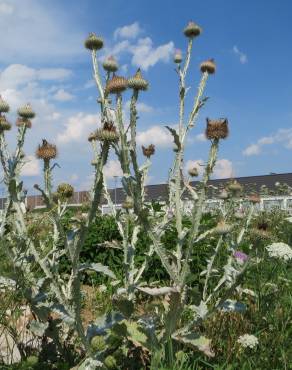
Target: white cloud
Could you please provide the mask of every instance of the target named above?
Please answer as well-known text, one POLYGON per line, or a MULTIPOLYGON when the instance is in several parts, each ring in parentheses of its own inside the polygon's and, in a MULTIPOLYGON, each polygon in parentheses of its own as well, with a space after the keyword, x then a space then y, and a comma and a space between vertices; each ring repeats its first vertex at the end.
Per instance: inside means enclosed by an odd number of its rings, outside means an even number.
POLYGON ((206 135, 203 133, 199 133, 201 134, 197 134, 195 137, 195 141, 203 142, 207 141, 206 135))
POLYGON ((140 145, 146 145, 153 144, 157 147, 171 147, 173 144, 173 139, 169 132, 164 128, 160 126, 153 126, 148 129, 137 133, 137 144, 140 145))
MULTIPOLYGON (((232 176, 233 176, 233 168, 232 163, 230 160, 226 159, 218 159, 216 163, 212 176, 217 179, 228 178, 232 176)), ((204 172, 205 168, 205 162, 201 159, 197 159, 199 160, 188 160, 185 165, 185 169, 186 173, 189 169, 196 167, 198 169, 199 175, 200 176, 202 176, 204 172)))
POLYGON ((120 38, 133 39, 137 37, 142 31, 138 22, 134 22, 133 24, 117 28, 114 33, 114 37, 115 39, 120 38))
POLYGON ((35 158, 34 156, 30 155, 26 157, 27 162, 24 165, 22 169, 21 174, 24 176, 36 176, 40 175, 40 161, 35 158))
POLYGON ((157 62, 161 61, 165 63, 169 61, 174 51, 174 44, 172 41, 166 44, 157 47, 153 47, 153 40, 149 37, 145 37, 147 38, 139 39, 137 44, 131 47, 131 50, 133 55, 132 60, 132 64, 135 66, 140 67, 144 70, 148 70, 148 68, 154 66, 157 62))
POLYGON ((2 2, 1 0, 0 5, 0 14, 9 15, 13 13, 14 11, 14 7, 10 4, 6 3, 8 2, 2 2))
POLYGON ((213 174, 214 177, 218 179, 227 178, 229 178, 233 176, 233 166, 231 161, 227 159, 218 159, 216 163, 213 174))
POLYGON ((54 100, 63 102, 72 100, 73 98, 74 100, 74 95, 71 94, 67 92, 63 89, 59 89, 54 96, 53 95, 54 100))
POLYGON ((99 120, 98 115, 88 114, 82 113, 84 112, 80 112, 73 116, 69 117, 65 125, 65 130, 57 136, 57 141, 62 144, 66 144, 73 141, 76 142, 87 140, 89 133, 96 127, 99 120))
POLYGON ((239 60, 241 64, 246 64, 248 61, 247 55, 238 49, 239 48, 235 45, 232 50, 235 55, 238 56, 239 60))
POLYGON ((292 128, 287 128, 289 129, 279 129, 275 134, 268 136, 263 137, 259 139, 258 140, 257 142, 250 145, 246 148, 243 151, 243 155, 248 156, 258 155, 262 153, 264 147, 268 145, 276 144, 280 144, 286 148, 287 149, 292 149, 292 128))
POLYGON ((107 178, 114 178, 114 176, 116 176, 121 177, 123 174, 120 164, 118 160, 109 160, 103 170, 104 176, 107 178))
MULTIPOLYGON (((104 53, 106 55, 114 55, 117 59, 123 54, 128 54, 132 55, 131 64, 136 67, 139 67, 145 71, 157 64, 158 62, 162 62, 167 63, 171 58, 174 51, 174 43, 171 41, 165 44, 160 45, 156 47, 150 37, 143 38, 139 38, 136 42, 132 43, 128 40, 123 40, 119 42, 112 47, 105 48, 104 53)), ((99 59, 103 60, 104 56, 99 59)))
MULTIPOLYGON (((149 113, 154 111, 154 108, 151 106, 147 104, 142 102, 138 102, 136 105, 136 106, 138 113, 149 113)), ((131 101, 129 100, 127 101, 126 101, 124 109, 125 109, 127 115, 128 114, 129 114, 130 107, 131 101)))

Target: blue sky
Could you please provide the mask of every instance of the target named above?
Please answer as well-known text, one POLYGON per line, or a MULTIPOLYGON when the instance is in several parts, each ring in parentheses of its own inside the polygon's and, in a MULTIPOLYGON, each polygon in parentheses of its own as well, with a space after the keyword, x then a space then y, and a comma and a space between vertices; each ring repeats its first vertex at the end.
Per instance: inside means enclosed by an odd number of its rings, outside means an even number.
MULTIPOLYGON (((292 2, 288 0, 276 2, 271 0, 177 1, 169 0, 149 1, 50 0, 0 0, 0 31, 2 36, 0 40, 0 92, 11 105, 12 111, 22 104, 30 101, 38 115, 28 135, 25 151, 29 161, 23 170, 24 180, 29 190, 35 182, 41 182, 40 164, 33 158, 36 147, 43 137, 56 143, 59 149, 58 164, 62 167, 55 170, 56 182, 66 181, 71 183, 79 190, 89 188, 92 170, 90 163, 92 155, 86 136, 98 125, 97 91, 92 82, 92 71, 90 55, 83 46, 83 42, 90 30, 104 36, 105 48, 100 54, 100 60, 111 53, 116 56, 121 67, 120 74, 131 76, 141 66, 144 76, 151 82, 149 91, 141 95, 138 129, 138 145, 155 143, 156 151, 149 179, 150 183, 165 182, 172 157, 171 139, 165 129, 164 125, 175 125, 178 120, 178 102, 177 77, 172 60, 174 48, 185 50, 188 42, 181 31, 190 19, 202 26, 203 32, 195 41, 188 81, 188 109, 200 77, 199 66, 200 62, 212 57, 216 59, 217 73, 209 78, 205 95, 211 97, 202 111, 187 146, 185 160, 187 168, 192 162, 205 162, 209 143, 202 140, 206 118, 228 117, 230 125, 230 137, 221 144, 218 164, 213 177, 240 176, 287 172, 291 172, 290 158, 292 147, 292 117, 291 28, 292 2)), ((110 184, 114 184, 111 176, 120 174, 115 156, 111 155, 106 171, 110 184)), ((16 132, 14 128, 8 135, 9 144, 13 146, 16 132)), ((126 112, 129 95, 125 94, 124 99, 126 112)), ((9 117, 12 122, 15 118, 12 112, 9 117)))

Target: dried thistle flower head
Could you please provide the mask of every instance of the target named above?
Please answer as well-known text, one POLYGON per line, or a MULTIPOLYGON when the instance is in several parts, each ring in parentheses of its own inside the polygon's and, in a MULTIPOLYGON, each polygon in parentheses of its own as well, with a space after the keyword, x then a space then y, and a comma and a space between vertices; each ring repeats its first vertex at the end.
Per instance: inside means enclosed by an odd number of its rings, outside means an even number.
POLYGON ((0 113, 8 113, 10 108, 7 102, 3 100, 3 99, 0 94, 0 113))
POLYGON ((111 94, 118 94, 126 90, 128 86, 128 82, 126 78, 119 76, 115 76, 117 75, 113 76, 111 80, 109 80, 106 86, 105 91, 106 95, 111 94))
POLYGON ((257 194, 253 194, 249 196, 248 195, 248 199, 251 203, 255 204, 260 203, 261 199, 259 195, 257 194))
POLYGON ((25 126, 27 127, 25 128, 31 128, 32 126, 31 120, 27 119, 24 119, 20 117, 18 118, 17 118, 16 122, 16 126, 20 127, 25 126))
POLYGON ((29 103, 23 106, 18 109, 18 114, 21 118, 26 119, 33 119, 35 117, 35 113, 32 109, 31 105, 29 103))
POLYGON ((134 205, 134 202, 132 197, 128 196, 126 196, 126 198, 124 202, 122 204, 122 208, 127 209, 132 209, 134 205))
POLYGON ((103 63, 103 67, 106 71, 111 72, 116 72, 118 69, 118 64, 116 60, 113 56, 109 56, 103 63))
POLYGON ((228 136, 229 132, 228 125, 228 121, 226 118, 222 119, 211 120, 208 118, 205 120, 207 121, 207 125, 205 133, 207 138, 207 139, 211 140, 216 139, 224 139, 228 136))
POLYGON ((47 140, 43 139, 42 142, 42 144, 37 147, 36 154, 37 158, 45 160, 49 160, 54 159, 57 155, 57 149, 55 145, 53 144, 48 143, 47 140))
POLYGON ((182 57, 182 53, 180 49, 176 49, 174 55, 173 59, 175 63, 179 64, 180 63, 181 63, 183 58, 182 57))
POLYGON ((232 181, 228 186, 228 189, 233 193, 237 193, 242 191, 242 187, 240 183, 239 184, 237 180, 232 181))
POLYGON ((88 37, 86 39, 84 43, 84 45, 87 49, 92 50, 98 50, 102 48, 104 43, 102 38, 98 36, 97 37, 95 33, 90 33, 88 37))
POLYGON ((190 21, 183 31, 185 36, 189 38, 193 38, 199 36, 201 34, 202 30, 197 24, 192 21, 190 21))
POLYGON ((148 85, 149 85, 148 81, 143 78, 140 68, 139 68, 133 77, 128 80, 128 87, 133 89, 136 90, 144 90, 144 91, 148 89, 148 85))
POLYGON ((66 183, 62 183, 58 185, 57 190, 57 195, 62 199, 68 199, 72 197, 74 193, 74 189, 70 184, 66 183))
POLYGON ((0 118, 0 132, 7 131, 11 129, 11 125, 7 120, 5 115, 1 115, 0 118))
POLYGON ((214 230, 215 233, 219 235, 225 235, 231 232, 232 228, 232 225, 228 224, 224 221, 219 221, 217 225, 214 230))
POLYGON ((213 58, 208 60, 201 63, 200 68, 201 72, 203 73, 207 72, 209 74, 214 74, 216 70, 216 65, 213 58))
POLYGON ((198 168, 197 167, 193 167, 188 170, 188 174, 192 177, 197 177, 199 174, 198 168))
POLYGON ((151 144, 147 147, 142 146, 142 151, 144 156, 148 158, 150 158, 153 154, 154 156, 155 150, 155 146, 152 144, 151 144))
POLYGON ((117 131, 115 126, 114 126, 113 122, 105 122, 102 128, 98 129, 93 133, 90 136, 92 140, 104 141, 111 142, 117 142, 119 139, 119 135, 117 131))

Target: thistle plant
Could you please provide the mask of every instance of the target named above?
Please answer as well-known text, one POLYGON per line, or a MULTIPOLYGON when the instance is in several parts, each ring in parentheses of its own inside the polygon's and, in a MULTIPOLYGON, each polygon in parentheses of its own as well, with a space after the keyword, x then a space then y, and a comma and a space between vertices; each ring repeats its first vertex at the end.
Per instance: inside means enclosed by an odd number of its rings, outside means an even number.
MULTIPOLYGON (((51 229, 48 239, 36 241, 29 233, 29 219, 25 205, 25 193, 20 179, 21 169, 25 162, 23 147, 26 131, 32 127, 31 120, 36 116, 29 104, 19 109, 17 146, 13 154, 9 153, 5 137, 6 133, 11 127, 5 115, 9 110, 8 104, 0 97, 0 157, 8 195, 0 227, 0 245, 15 267, 17 284, 24 289, 26 299, 36 317, 31 327, 39 336, 51 336, 58 347, 58 351, 62 351, 62 341, 72 336, 78 338, 85 359, 78 365, 79 370, 116 366, 111 347, 114 339, 121 344, 130 339, 139 345, 152 360, 153 367, 158 354, 163 354, 169 363, 174 362, 174 341, 199 350, 207 356, 214 356, 210 341, 200 332, 199 327, 207 318, 225 307, 236 309, 239 305, 232 299, 254 259, 242 250, 246 233, 251 223, 258 198, 254 196, 247 199, 247 208, 242 210, 241 185, 234 181, 220 192, 216 226, 206 230, 202 222, 209 188, 209 181, 215 166, 221 142, 229 136, 229 124, 227 118, 207 119, 205 133, 210 145, 208 156, 199 185, 195 186, 184 174, 184 156, 188 135, 196 127, 200 112, 209 99, 204 95, 207 82, 216 73, 216 65, 213 58, 200 63, 200 81, 196 92, 191 99, 190 111, 186 110, 188 97, 192 90, 187 86, 193 45, 203 30, 191 21, 183 31, 188 41, 186 53, 176 51, 174 58, 178 80, 178 128, 166 126, 174 140, 174 158, 168 177, 168 200, 157 212, 147 203, 145 195, 145 184, 155 150, 154 144, 141 148, 146 161, 139 164, 136 140, 138 120, 138 102, 141 96, 149 90, 149 84, 139 68, 130 79, 118 75, 118 63, 110 55, 102 64, 105 76, 100 69, 98 53, 104 43, 102 38, 92 33, 85 41, 85 46, 91 53, 94 80, 96 84, 100 109, 100 123, 88 138, 93 150, 93 160, 94 178, 89 198, 89 207, 87 213, 76 221, 69 231, 64 230, 63 219, 74 191, 70 184, 60 184, 54 193, 53 176, 57 147, 44 138, 36 150, 36 155, 43 163, 43 186, 36 184, 35 188, 42 195, 51 229), (119 281, 109 268, 99 263, 81 264, 80 257, 89 229, 95 218, 102 196, 106 198, 122 239, 120 247, 123 252, 123 278, 119 281), (115 292, 112 298, 114 309, 85 328, 82 319, 81 275, 87 269, 103 274, 112 279, 115 292), (120 211, 113 204, 103 172, 110 150, 118 157, 122 171, 122 186, 126 196, 120 211), (200 275, 203 282, 198 288, 200 295, 199 303, 194 304, 190 279, 193 254, 199 249, 202 241, 208 244, 209 249, 205 267, 200 275), (149 284, 143 277, 155 253, 169 277, 167 286, 149 284), (159 297, 163 305, 163 312, 140 316, 136 309, 137 296, 159 297), (146 232, 150 242, 141 262, 137 263, 137 246, 141 232, 146 232), (175 249, 171 251, 163 244, 163 237, 174 224, 176 234, 175 249), (125 123, 123 112, 123 96, 127 89, 131 93, 129 125, 125 123), (191 224, 186 228, 184 221, 184 197, 186 193, 191 201, 191 224), (60 259, 65 256, 69 262, 69 274, 61 274, 60 259), (49 317, 53 322, 52 313, 56 316, 53 334, 49 329, 49 317), (186 322, 183 317, 187 312, 190 319, 186 322), (39 268, 36 275, 34 265, 39 268)), ((198 176, 198 168, 189 170, 190 177, 198 176)))

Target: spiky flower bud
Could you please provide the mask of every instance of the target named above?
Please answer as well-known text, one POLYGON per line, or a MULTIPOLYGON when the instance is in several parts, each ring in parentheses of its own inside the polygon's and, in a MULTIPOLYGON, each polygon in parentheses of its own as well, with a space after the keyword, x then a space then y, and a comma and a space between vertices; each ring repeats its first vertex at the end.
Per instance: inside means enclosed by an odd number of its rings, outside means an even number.
POLYGON ((101 352, 102 351, 106 349, 106 344, 105 339, 101 336, 97 336, 99 335, 95 336, 91 339, 91 347, 93 350, 101 352))
POLYGON ((25 128, 31 128, 32 126, 32 124, 30 120, 29 119, 25 119, 18 117, 20 118, 17 118, 16 122, 16 126, 20 127, 25 126, 27 127, 25 128))
POLYGON ((11 129, 11 125, 7 120, 5 115, 1 115, 0 118, 0 132, 6 131, 11 129))
POLYGON ((58 185, 57 190, 57 195, 62 199, 68 199, 72 197, 74 193, 74 188, 69 184, 66 183, 62 183, 58 185))
POLYGON ((0 113, 8 113, 10 108, 7 102, 3 100, 3 99, 0 94, 0 113))
POLYGON ((35 117, 35 113, 32 109, 31 105, 29 103, 24 106, 19 108, 18 110, 18 114, 21 118, 26 119, 33 119, 35 117))
POLYGON ((188 170, 188 174, 192 177, 197 177, 199 174, 198 168, 197 167, 193 167, 188 170))
POLYGON ((217 225, 214 230, 215 233, 219 235, 225 235, 231 232, 232 228, 232 225, 227 224, 225 221, 220 221, 217 225))
POLYGON ((211 140, 216 139, 224 139, 228 136, 229 132, 228 125, 228 121, 225 117, 224 119, 211 120, 208 118, 205 120, 207 121, 207 125, 205 133, 207 138, 207 139, 211 140))
POLYGON ((55 145, 53 144, 48 143, 47 140, 43 139, 42 142, 42 144, 37 147, 36 154, 37 158, 45 160, 49 160, 54 159, 57 155, 57 149, 55 145))
POLYGON ((149 84, 147 80, 143 78, 140 68, 139 68, 133 77, 128 80, 128 87, 133 89, 136 90, 144 90, 144 91, 148 89, 148 86, 149 84))
POLYGON ((238 210, 238 212, 237 210, 234 214, 234 216, 237 220, 241 220, 245 218, 245 215, 243 211, 238 210))
POLYGON ((174 54, 173 61, 174 59, 174 62, 178 64, 181 63, 183 58, 182 57, 182 53, 180 49, 177 49, 174 54))
POLYGON ((84 45, 87 49, 92 50, 98 50, 102 48, 104 43, 102 38, 98 36, 97 37, 95 33, 90 33, 88 37, 86 39, 84 43, 84 45))
POLYGON ((199 36, 201 34, 202 30, 197 24, 192 21, 190 21, 183 31, 185 36, 189 38, 193 38, 199 36))
POLYGON ((125 200, 122 204, 122 208, 127 209, 132 209, 134 205, 134 202, 132 197, 128 196, 127 196, 125 200))
POLYGON ((152 144, 151 144, 147 147, 142 146, 142 149, 143 155, 149 159, 153 154, 154 156, 155 150, 155 146, 152 144))
POLYGON ((110 355, 105 358, 104 363, 105 364, 107 369, 117 369, 117 362, 115 358, 111 355, 110 355))
POLYGON ((242 191, 242 187, 241 184, 237 183, 239 182, 235 180, 233 181, 228 185, 228 189, 233 193, 241 192, 242 191))
POLYGON ((203 73, 207 72, 209 74, 214 74, 216 70, 216 65, 213 58, 208 60, 201 63, 200 68, 201 72, 203 73))
POLYGON ((115 76, 117 75, 113 76, 111 80, 108 81, 105 91, 106 95, 111 94, 118 94, 126 90, 128 86, 128 82, 127 79, 121 76, 115 76))
POLYGON ((116 72, 118 69, 118 64, 116 60, 113 56, 109 56, 103 63, 103 67, 106 71, 111 72, 116 72))

